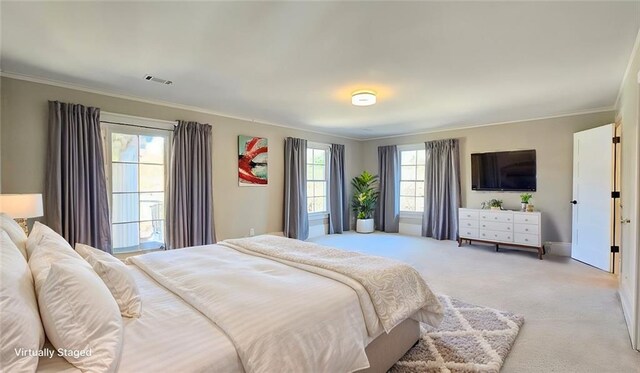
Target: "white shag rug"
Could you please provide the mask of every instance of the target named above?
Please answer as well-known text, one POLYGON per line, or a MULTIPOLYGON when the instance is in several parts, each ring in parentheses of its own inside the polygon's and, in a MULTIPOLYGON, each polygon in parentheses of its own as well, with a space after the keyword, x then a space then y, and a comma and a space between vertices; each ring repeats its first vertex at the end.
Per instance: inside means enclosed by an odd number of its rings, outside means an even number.
POLYGON ((494 373, 499 372, 524 322, 524 318, 518 315, 485 307, 469 304, 445 295, 438 296, 445 310, 443 322, 436 328, 421 323, 421 337, 417 344, 410 350, 389 371, 393 373, 412 373, 416 372, 443 373, 465 373, 469 372, 494 373))

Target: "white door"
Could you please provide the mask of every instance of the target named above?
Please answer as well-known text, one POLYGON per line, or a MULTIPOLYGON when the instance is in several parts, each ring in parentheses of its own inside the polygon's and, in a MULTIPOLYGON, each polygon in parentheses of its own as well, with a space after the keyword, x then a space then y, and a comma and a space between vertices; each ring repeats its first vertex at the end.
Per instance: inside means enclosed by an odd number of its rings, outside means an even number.
POLYGON ((610 124, 592 129, 574 133, 573 196, 572 252, 572 258, 609 272, 613 270, 611 256, 612 234, 612 201, 611 194, 613 186, 613 147, 614 125, 610 124))

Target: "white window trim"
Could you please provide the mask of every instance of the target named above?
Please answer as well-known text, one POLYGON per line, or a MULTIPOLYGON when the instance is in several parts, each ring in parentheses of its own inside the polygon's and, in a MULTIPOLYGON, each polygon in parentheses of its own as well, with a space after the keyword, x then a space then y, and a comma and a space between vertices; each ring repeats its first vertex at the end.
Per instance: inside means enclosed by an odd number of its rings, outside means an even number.
MULTIPOLYGON (((325 211, 320 211, 316 212, 308 213, 308 220, 310 221, 321 220, 329 217, 329 187, 330 165, 330 152, 331 146, 330 144, 313 142, 307 142, 307 149, 320 149, 325 150, 326 155, 325 158, 325 179, 327 187, 326 192, 325 199, 326 197, 325 211)), ((306 183, 308 179, 308 176, 305 182, 306 183)))
MULTIPOLYGON (((425 143, 418 143, 416 144, 411 144, 401 145, 397 146, 398 152, 398 157, 401 158, 401 152, 404 151, 425 150, 425 143)), ((405 211, 399 210, 399 218, 412 219, 421 219, 423 216, 423 212, 417 211, 405 211)), ((398 193, 398 200, 399 198, 399 191, 398 193)), ((402 181, 401 177, 399 181, 402 181)), ((425 190, 426 192, 426 187, 425 190)))
POLYGON ((315 221, 327 219, 329 216, 329 212, 316 212, 312 213, 308 213, 308 220, 311 221, 315 221))
POLYGON ((397 146, 398 152, 416 150, 425 150, 425 144, 423 143, 418 143, 416 144, 411 144, 399 145, 397 146))
POLYGON ((177 124, 177 121, 169 121, 157 119, 147 118, 109 112, 101 111, 100 116, 100 121, 109 124, 117 124, 149 127, 154 129, 167 130, 172 131, 177 124))
MULTIPOLYGON (((101 112, 100 118, 104 147, 103 151, 104 153, 105 173, 108 195, 110 226, 112 230, 112 200, 113 196, 112 183, 112 152, 111 145, 112 133, 118 133, 140 135, 150 135, 157 136, 161 135, 165 137, 165 176, 169 176, 170 151, 173 135, 173 129, 178 122, 175 122, 145 118, 113 113, 101 112)), ((160 250, 163 248, 143 249, 113 253, 118 257, 125 257, 160 250)), ((164 219, 165 229, 165 248, 166 246, 166 215, 164 219)), ((167 202, 166 195, 167 191, 165 187, 165 205, 167 202)), ((165 179, 165 186, 169 180, 165 179)))
POLYGON ((399 216, 400 218, 411 219, 422 219, 423 215, 423 212, 415 211, 400 211, 399 216))

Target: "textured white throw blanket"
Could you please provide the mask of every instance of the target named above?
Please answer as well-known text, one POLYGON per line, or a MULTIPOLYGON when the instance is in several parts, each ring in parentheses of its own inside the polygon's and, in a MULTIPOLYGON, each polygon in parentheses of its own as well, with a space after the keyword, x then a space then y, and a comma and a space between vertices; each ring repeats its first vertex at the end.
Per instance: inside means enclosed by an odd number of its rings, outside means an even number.
MULTIPOLYGON (((365 295, 358 286, 354 288, 364 309, 370 300, 385 331, 388 332, 407 318, 412 317, 419 321, 435 326, 439 324, 443 316, 443 307, 417 271, 412 267, 404 263, 386 258, 371 256, 278 236, 263 235, 254 237, 224 240, 221 244, 241 251, 260 255, 340 281, 339 274, 356 281, 367 291, 365 295)), ((367 320, 368 329, 376 320, 367 320)), ((351 286, 347 281, 343 283, 351 286)))

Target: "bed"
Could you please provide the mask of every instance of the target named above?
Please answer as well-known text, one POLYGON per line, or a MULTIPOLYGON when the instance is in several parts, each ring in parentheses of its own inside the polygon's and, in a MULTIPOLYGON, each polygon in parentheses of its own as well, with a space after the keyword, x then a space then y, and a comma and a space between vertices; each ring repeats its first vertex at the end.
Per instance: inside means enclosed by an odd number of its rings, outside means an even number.
MULTIPOLYGON (((419 338, 419 321, 436 325, 442 318, 442 307, 418 273, 406 264, 275 236, 261 236, 248 239, 228 240, 218 244, 145 254, 130 258, 127 267, 139 288, 142 304, 142 312, 139 318, 123 318, 123 345, 117 368, 119 372, 173 371, 188 372, 264 372, 275 371, 354 372, 383 372, 392 366, 419 338)), ((80 371, 61 357, 39 358, 37 372, 75 372, 80 371)))

